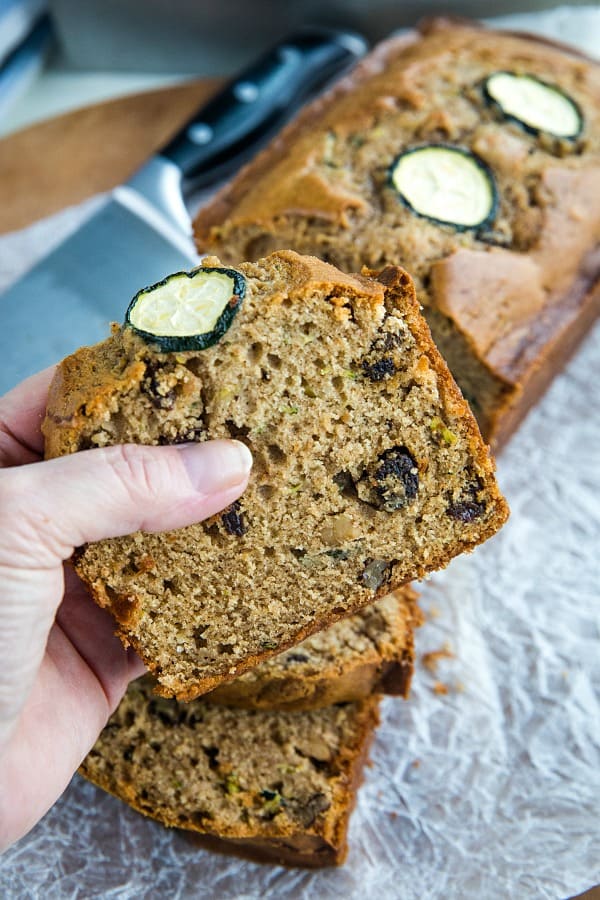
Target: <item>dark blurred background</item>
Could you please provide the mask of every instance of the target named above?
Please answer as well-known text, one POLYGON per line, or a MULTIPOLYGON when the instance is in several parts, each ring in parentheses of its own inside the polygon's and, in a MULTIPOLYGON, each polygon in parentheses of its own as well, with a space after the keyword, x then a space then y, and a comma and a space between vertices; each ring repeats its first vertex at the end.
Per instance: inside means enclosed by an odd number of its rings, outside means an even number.
POLYGON ((599 55, 600 5, 583 1, 561 5, 555 0, 496 0, 492 3, 479 0, 0 0, 0 137, 52 116, 113 98, 174 84, 195 77, 228 75, 239 70, 282 37, 304 25, 324 25, 355 30, 374 43, 399 29, 409 28, 426 15, 454 15, 490 20, 494 26, 533 31, 577 44, 591 55, 599 55))
POLYGON ((50 0, 49 4, 67 61, 75 66, 126 70, 213 74, 249 61, 257 51, 289 31, 305 23, 330 25, 357 29, 372 41, 379 40, 395 29, 412 25, 422 16, 436 13, 483 17, 537 10, 560 5, 552 0, 496 0, 490 3, 479 0, 331 0, 95 0, 50 0))

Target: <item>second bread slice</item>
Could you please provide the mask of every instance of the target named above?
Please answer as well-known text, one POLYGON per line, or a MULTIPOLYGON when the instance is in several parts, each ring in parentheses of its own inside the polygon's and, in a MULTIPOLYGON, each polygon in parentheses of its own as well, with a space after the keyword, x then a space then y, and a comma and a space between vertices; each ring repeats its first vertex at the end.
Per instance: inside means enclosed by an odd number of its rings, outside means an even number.
POLYGON ((409 586, 405 586, 351 616, 308 638, 300 644, 266 661, 232 681, 224 683, 205 696, 206 701, 240 708, 296 711, 322 708, 337 703, 361 700, 373 693, 381 693, 407 697, 414 668, 414 628, 421 624, 421 615, 416 602, 416 592, 409 586))

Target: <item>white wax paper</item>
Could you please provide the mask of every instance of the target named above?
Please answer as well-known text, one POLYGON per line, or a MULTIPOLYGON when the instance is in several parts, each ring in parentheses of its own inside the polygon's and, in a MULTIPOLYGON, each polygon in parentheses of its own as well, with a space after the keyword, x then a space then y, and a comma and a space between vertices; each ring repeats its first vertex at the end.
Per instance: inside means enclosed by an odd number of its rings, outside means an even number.
MULTIPOLYGON (((448 647, 453 655, 440 660, 435 673, 418 663, 411 701, 387 698, 350 832, 350 853, 343 869, 310 872, 260 865, 198 849, 184 834, 168 831, 78 778, 41 823, 0 860, 0 898, 149 900, 153 898, 303 898, 378 898, 446 898, 566 898, 600 882, 600 483, 600 322, 502 455, 498 465, 499 480, 512 508, 512 517, 502 532, 470 556, 460 558, 421 587, 427 622, 417 635, 418 654, 448 647), (436 682, 447 687, 448 694, 435 693, 436 682)), ((90 210, 93 202, 0 240, 0 287, 90 210)), ((600 45, 600 8, 515 17, 517 26, 571 40, 591 50, 600 45)))

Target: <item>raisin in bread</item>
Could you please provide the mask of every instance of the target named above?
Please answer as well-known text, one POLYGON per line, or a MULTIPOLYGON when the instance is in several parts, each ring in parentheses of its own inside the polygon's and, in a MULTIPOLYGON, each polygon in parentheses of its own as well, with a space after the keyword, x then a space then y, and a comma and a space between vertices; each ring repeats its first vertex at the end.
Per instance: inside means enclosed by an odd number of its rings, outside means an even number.
MULTIPOLYGON (((503 524, 508 511, 494 478, 492 462, 471 413, 435 347, 419 310, 410 276, 393 266, 372 277, 346 275, 316 259, 281 251, 264 260, 237 266, 247 294, 229 329, 215 345, 199 351, 165 352, 125 325, 100 345, 79 350, 60 364, 50 389, 44 429, 47 457, 110 444, 131 442, 154 444, 232 436, 246 441, 254 456, 253 474, 243 498, 221 515, 187 528, 162 534, 135 534, 86 546, 76 554, 75 567, 98 603, 114 613, 123 642, 134 647, 158 680, 162 693, 189 699, 212 688, 429 571, 445 566, 451 558, 490 537, 503 524)), ((212 271, 220 262, 210 259, 205 265, 212 271)))
POLYGON ((132 684, 80 769, 85 777, 139 811, 169 826, 192 830, 218 841, 217 848, 242 850, 262 858, 291 865, 315 867, 342 863, 346 853, 346 832, 368 747, 377 721, 377 698, 300 713, 234 710, 197 700, 185 704, 153 696, 151 681, 143 679, 132 684))
POLYGON ((199 214, 194 227, 199 250, 218 253, 224 260, 253 259, 282 246, 318 256, 348 271, 400 262, 411 272, 435 341, 473 409, 485 438, 498 448, 509 436, 584 335, 600 309, 600 66, 576 54, 531 37, 489 31, 436 19, 421 34, 388 40, 327 94, 308 107, 199 214), (406 156, 429 145, 438 148, 437 155, 421 153, 422 171, 430 190, 444 178, 442 167, 470 156, 470 181, 457 201, 455 178, 444 210, 429 211, 406 156), (485 186, 495 185, 488 212, 475 223, 465 218, 465 208, 485 186), (401 155, 406 175, 397 166, 401 155), (402 194, 403 176, 410 181, 402 194))
POLYGON ((416 603, 416 594, 408 585, 393 592, 375 603, 313 635, 300 644, 262 663, 232 681, 224 683, 205 696, 206 701, 244 708, 289 710, 303 710, 320 708, 342 702, 357 701, 375 692, 407 697, 414 668, 414 628, 421 623, 421 614, 416 603))

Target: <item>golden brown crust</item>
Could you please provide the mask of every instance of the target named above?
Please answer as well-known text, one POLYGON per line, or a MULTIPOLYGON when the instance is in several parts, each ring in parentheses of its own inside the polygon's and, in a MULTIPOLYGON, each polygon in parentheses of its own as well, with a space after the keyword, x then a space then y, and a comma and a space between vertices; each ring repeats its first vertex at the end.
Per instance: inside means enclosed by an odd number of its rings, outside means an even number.
POLYGON ((526 384, 520 384, 508 395, 494 412, 490 425, 494 434, 494 447, 497 452, 507 443, 527 414, 544 394, 557 372, 565 366, 581 342, 589 333, 591 327, 600 314, 600 282, 582 295, 579 303, 556 329, 540 355, 531 365, 526 384))
POLYGON ((310 835, 297 835, 289 838, 253 839, 224 839, 209 835, 203 835, 191 832, 187 834, 188 839, 201 848, 227 855, 232 855, 255 862, 271 864, 294 868, 321 868, 342 864, 347 856, 347 847, 336 848, 318 836, 310 835))
POLYGON ((194 227, 199 249, 212 247, 252 256, 255 247, 263 253, 284 243, 304 252, 321 253, 344 269, 375 259, 394 263, 402 261, 420 281, 420 296, 439 346, 473 405, 485 437, 496 448, 503 444, 568 356, 556 344, 565 336, 571 353, 595 314, 594 297, 600 271, 598 244, 600 219, 600 66, 575 51, 531 36, 486 30, 465 20, 438 18, 423 23, 418 34, 386 42, 327 94, 306 109, 200 213, 194 227), (355 158, 347 146, 334 168, 323 166, 329 134, 341 145, 389 127, 389 139, 381 138, 381 154, 388 160, 404 146, 433 139, 468 146, 494 170, 502 199, 493 242, 441 233, 433 240, 423 223, 415 223, 416 236, 395 228, 376 162, 369 178, 353 168, 355 158), (481 121, 471 120, 477 100, 467 80, 468 103, 454 119, 444 107, 445 94, 426 120, 416 113, 431 103, 431 92, 436 90, 435 72, 460 87, 460 69, 480 64, 479 78, 497 68, 525 70, 558 84, 575 97, 586 117, 586 128, 577 145, 552 146, 549 138, 533 138, 509 123, 499 124, 486 112, 481 121), (400 118, 407 109, 416 118, 416 133, 398 131, 400 118))
MULTIPOLYGON (((458 27, 474 28, 485 34, 490 34, 489 30, 483 23, 465 16, 450 14, 426 16, 419 20, 417 28, 420 34, 424 36, 437 32, 444 33, 447 28, 458 27)), ((492 32, 540 44, 559 51, 563 54, 575 57, 596 64, 597 60, 572 45, 533 32, 523 31, 516 31, 508 29, 502 29, 492 32)))
MULTIPOLYGON (((87 418, 97 412, 110 411, 113 396, 138 385, 144 366, 143 362, 135 359, 131 365, 123 367, 123 358, 119 344, 109 340, 98 345, 83 347, 60 362, 49 388, 46 416, 42 425, 45 442, 45 458, 52 458, 72 453, 79 449, 79 436, 87 418)), ((117 334, 118 326, 113 326, 113 334, 117 334)))

